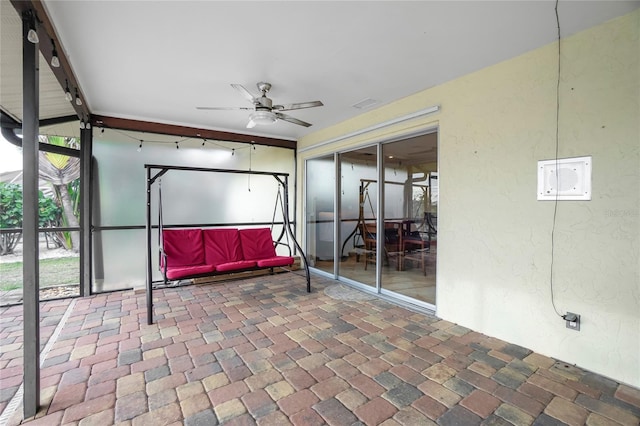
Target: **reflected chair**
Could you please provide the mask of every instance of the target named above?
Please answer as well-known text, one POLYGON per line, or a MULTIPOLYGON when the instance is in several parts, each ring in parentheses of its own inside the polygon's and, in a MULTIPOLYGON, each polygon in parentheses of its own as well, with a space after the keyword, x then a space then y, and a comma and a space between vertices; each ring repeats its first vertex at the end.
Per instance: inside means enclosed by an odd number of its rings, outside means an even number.
POLYGON ((430 249, 430 238, 426 240, 422 238, 421 234, 418 232, 411 232, 403 238, 403 243, 402 259, 401 263, 404 269, 404 262, 407 260, 415 261, 419 262, 424 275, 426 276, 426 256, 430 249))
POLYGON ((424 220, 427 226, 427 230, 429 238, 430 241, 433 237, 437 236, 437 215, 433 213, 428 212, 424 212, 424 220))
MULTIPOLYGON (((375 222, 363 222, 361 225, 361 233, 363 241, 365 270, 367 270, 368 263, 375 263, 377 243, 377 227, 375 222)), ((383 254, 387 265, 389 262, 389 253, 396 253, 399 251, 398 230, 391 223, 389 228, 385 223, 384 250, 383 254)), ((398 262, 398 268, 401 266, 398 262)))
POLYGON ((360 225, 361 227, 361 233, 363 241, 364 251, 364 269, 366 269, 372 255, 375 260, 376 253, 377 239, 377 229, 375 223, 368 223, 364 222, 360 225))

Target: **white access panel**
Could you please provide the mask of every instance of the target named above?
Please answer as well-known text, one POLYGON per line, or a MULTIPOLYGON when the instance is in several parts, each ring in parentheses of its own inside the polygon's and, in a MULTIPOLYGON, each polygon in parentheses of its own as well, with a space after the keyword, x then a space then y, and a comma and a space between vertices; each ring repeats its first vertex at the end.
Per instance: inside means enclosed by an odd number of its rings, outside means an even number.
POLYGON ((579 157, 538 161, 538 173, 537 196, 537 200, 591 200, 591 181, 592 159, 590 155, 585 157, 579 157))

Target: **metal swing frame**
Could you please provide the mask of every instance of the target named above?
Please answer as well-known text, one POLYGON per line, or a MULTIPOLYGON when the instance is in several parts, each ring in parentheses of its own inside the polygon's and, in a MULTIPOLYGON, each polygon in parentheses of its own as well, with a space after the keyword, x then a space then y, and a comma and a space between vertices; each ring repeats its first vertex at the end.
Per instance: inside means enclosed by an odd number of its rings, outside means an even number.
MULTIPOLYGON (((146 174, 146 292, 147 322, 150 326, 153 322, 153 294, 152 239, 151 207, 151 193, 153 186, 163 175, 172 170, 217 173, 272 176, 283 189, 283 195, 278 190, 278 197, 276 200, 276 209, 279 196, 281 202, 283 217, 283 229, 277 240, 280 245, 280 240, 286 233, 290 237, 300 254, 306 275, 306 289, 309 294, 311 291, 310 276, 310 272, 306 256, 295 236, 291 228, 291 223, 289 217, 288 173, 269 172, 226 169, 219 169, 195 167, 145 164, 146 174)), ((163 224, 159 222, 158 227, 162 228, 163 224)), ((160 240, 158 244, 162 244, 160 240)))

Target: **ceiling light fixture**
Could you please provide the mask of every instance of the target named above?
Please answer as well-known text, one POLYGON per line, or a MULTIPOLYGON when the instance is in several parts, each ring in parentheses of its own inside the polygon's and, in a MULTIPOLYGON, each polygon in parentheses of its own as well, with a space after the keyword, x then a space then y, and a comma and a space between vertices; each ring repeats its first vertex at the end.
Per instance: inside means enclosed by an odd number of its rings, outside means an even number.
POLYGON ((86 130, 91 129, 90 117, 88 115, 87 118, 85 126, 86 130))
POLYGON ((81 120, 79 125, 80 129, 85 129, 85 123, 83 119, 81 120))
POLYGON ((78 90, 76 87, 75 92, 75 101, 76 105, 80 106, 82 105, 82 101, 78 94, 78 90))
POLYGON ((275 123, 277 120, 276 114, 271 111, 265 110, 259 110, 250 114, 249 118, 249 122, 246 127, 251 129, 257 125, 269 125, 275 123))
POLYGON ((51 40, 52 46, 53 46, 51 62, 50 61, 51 66, 56 68, 60 67, 60 63, 59 59, 54 40, 52 38, 51 40))
POLYGON ((71 102, 73 100, 73 96, 69 88, 68 81, 69 80, 65 80, 65 98, 66 100, 71 102))

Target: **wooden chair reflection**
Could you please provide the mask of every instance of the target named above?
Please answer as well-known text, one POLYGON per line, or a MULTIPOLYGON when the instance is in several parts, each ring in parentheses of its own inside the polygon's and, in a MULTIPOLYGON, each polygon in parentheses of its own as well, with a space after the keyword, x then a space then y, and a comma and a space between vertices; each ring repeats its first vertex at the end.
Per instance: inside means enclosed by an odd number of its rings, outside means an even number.
POLYGON ((425 236, 424 233, 411 229, 411 223, 408 223, 408 229, 404 230, 402 238, 402 257, 401 264, 403 269, 406 260, 415 261, 419 263, 424 275, 426 276, 426 258, 427 254, 430 250, 431 235, 428 230, 425 236))
MULTIPOLYGON (((375 222, 362 222, 360 226, 364 249, 364 269, 366 270, 369 263, 375 263, 376 258, 377 238, 377 227, 375 222)), ((390 224, 385 224, 385 234, 384 238, 385 242, 383 255, 386 262, 389 263, 390 253, 398 253, 400 247, 399 246, 398 231, 391 222, 390 224)))

